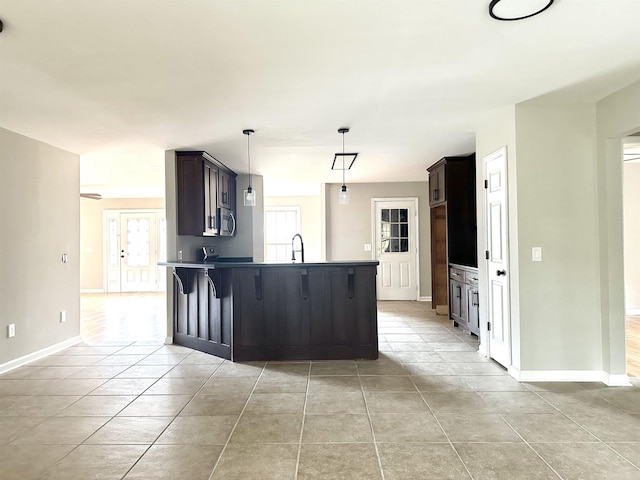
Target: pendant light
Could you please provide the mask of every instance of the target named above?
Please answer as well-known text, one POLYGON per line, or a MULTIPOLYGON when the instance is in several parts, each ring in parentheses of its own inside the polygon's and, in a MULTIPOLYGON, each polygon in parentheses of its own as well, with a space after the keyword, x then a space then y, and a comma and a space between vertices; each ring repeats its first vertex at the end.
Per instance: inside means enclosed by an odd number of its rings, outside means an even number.
POLYGON ((244 206, 253 207, 256 205, 256 191, 252 188, 251 183, 252 178, 251 173, 250 147, 250 136, 255 133, 253 129, 246 129, 242 131, 247 137, 247 153, 248 161, 249 177, 249 181, 248 188, 244 192, 243 196, 244 200, 244 206))
POLYGON ((343 181, 339 192, 338 193, 338 203, 341 205, 348 205, 350 201, 350 195, 345 180, 345 173, 347 169, 351 169, 359 153, 345 153, 344 140, 344 134, 349 132, 350 128, 343 127, 337 130, 342 136, 342 153, 335 153, 332 168, 334 170, 341 169, 343 173, 343 181), (336 167, 337 160, 341 159, 341 166, 336 167))

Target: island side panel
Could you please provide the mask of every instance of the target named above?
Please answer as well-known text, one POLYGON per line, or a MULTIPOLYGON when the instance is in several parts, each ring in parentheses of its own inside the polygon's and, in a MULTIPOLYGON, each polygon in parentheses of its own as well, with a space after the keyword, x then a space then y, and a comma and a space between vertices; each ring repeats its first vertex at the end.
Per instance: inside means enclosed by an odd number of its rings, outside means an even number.
POLYGON ((184 269, 182 276, 185 294, 180 292, 176 281, 174 278, 174 343, 227 359, 231 359, 231 351, 230 318, 224 319, 221 315, 217 281, 220 276, 210 271, 211 281, 203 270, 191 269, 184 269))

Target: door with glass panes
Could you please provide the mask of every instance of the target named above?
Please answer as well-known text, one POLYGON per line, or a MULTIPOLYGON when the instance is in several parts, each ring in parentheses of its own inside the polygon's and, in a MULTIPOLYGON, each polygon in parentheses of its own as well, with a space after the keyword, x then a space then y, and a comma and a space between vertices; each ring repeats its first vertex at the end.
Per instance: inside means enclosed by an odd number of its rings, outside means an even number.
POLYGON ((166 224, 163 211, 126 212, 122 211, 106 211, 105 215, 106 249, 106 278, 107 292, 142 292, 161 291, 165 289, 165 277, 163 273, 164 268, 160 269, 157 265, 158 261, 166 260, 166 224))
POLYGON ((377 280, 377 299, 382 300, 418 300, 417 237, 417 199, 381 200, 375 199, 374 203, 375 217, 375 257, 379 262, 377 280))

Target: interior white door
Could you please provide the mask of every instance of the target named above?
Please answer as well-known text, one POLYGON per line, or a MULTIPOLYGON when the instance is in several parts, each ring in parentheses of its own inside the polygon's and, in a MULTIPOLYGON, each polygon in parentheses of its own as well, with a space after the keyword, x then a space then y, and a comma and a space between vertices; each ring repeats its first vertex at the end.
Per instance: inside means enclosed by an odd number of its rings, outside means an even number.
POLYGON ((487 267, 489 350, 489 356, 507 368, 511 363, 509 291, 508 225, 507 202, 506 148, 503 148, 484 158, 485 174, 485 218, 486 248, 488 252, 487 267))
POLYGON ((402 200, 374 201, 375 215, 375 249, 376 257, 379 262, 377 280, 377 299, 382 300, 418 300, 417 279, 417 208, 416 201, 412 199, 402 200))

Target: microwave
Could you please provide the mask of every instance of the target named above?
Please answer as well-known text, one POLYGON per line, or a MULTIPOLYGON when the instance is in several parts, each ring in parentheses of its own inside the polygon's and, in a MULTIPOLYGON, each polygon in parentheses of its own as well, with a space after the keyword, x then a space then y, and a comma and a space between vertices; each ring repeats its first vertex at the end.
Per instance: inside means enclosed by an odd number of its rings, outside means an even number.
POLYGON ((218 235, 223 236, 235 236, 236 232, 236 219, 233 211, 227 208, 221 208, 218 208, 219 230, 218 235))

